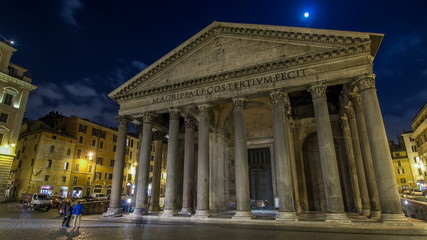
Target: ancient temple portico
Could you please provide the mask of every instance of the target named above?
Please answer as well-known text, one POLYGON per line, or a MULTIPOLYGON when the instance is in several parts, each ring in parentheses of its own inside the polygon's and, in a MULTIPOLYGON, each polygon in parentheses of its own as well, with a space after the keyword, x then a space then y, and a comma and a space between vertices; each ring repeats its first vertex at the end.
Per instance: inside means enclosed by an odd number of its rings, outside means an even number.
POLYGON ((135 210, 133 215, 139 217, 159 212, 159 217, 172 219, 179 214, 191 215, 194 220, 216 217, 226 212, 233 213, 232 220, 249 220, 253 218, 253 209, 267 209, 277 212, 276 221, 297 221, 307 215, 322 215, 325 222, 351 223, 347 213, 359 214, 361 218, 371 218, 386 224, 407 224, 403 215, 375 85, 373 61, 382 39, 382 34, 262 25, 214 22, 116 89, 108 95, 120 105, 119 115, 119 141, 113 180, 112 196, 107 216, 119 211, 121 177, 119 173, 125 153, 125 139, 120 138, 130 122, 139 125, 141 133, 135 210), (155 158, 151 196, 147 196, 149 163, 152 141, 157 150, 164 143, 168 144, 166 184, 164 208, 160 210, 158 198, 160 170, 161 152, 155 158))

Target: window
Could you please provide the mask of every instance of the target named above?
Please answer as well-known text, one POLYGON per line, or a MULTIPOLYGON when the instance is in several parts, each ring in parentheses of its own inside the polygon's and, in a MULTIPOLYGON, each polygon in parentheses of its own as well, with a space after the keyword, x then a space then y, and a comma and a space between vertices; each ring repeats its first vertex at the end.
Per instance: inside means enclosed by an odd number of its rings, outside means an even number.
POLYGON ((77 156, 76 156, 79 160, 81 157, 81 155, 82 151, 83 150, 79 149, 77 151, 77 156))
POLYGON ((132 139, 131 142, 131 147, 133 148, 134 141, 132 139))
POLYGON ((114 167, 114 164, 115 160, 113 159, 114 160, 110 160, 110 167, 114 167))
POLYGON ((45 175, 45 177, 44 181, 49 181, 50 176, 49 175, 45 175))
POLYGON ((68 170, 69 164, 70 163, 66 162, 64 164, 64 170, 68 170))
POLYGON ((114 175, 110 173, 108 179, 111 180, 112 180, 113 176, 114 175))
POLYGON ((87 129, 87 125, 80 124, 79 127, 79 132, 86 133, 87 129))
POLYGON ((50 153, 54 153, 55 151, 55 146, 51 145, 50 149, 50 153))
POLYGON ((104 179, 108 179, 108 173, 104 173, 104 179))
POLYGON ((47 160, 47 166, 45 167, 49 168, 52 168, 52 160, 48 159, 50 160, 47 160))
POLYGON ((6 93, 4 99, 3 98, 3 103, 7 105, 12 105, 13 99, 13 95, 12 95, 8 93, 6 93))
POLYGON ((99 146, 100 149, 103 149, 103 141, 100 141, 99 146))
POLYGON ((101 172, 96 172, 95 175, 95 180, 101 180, 101 172))
POLYGON ((18 164, 18 168, 21 168, 22 160, 20 160, 18 164))
POLYGON ((412 152, 416 152, 417 151, 417 147, 414 145, 415 146, 411 146, 412 150, 412 152))
POLYGON ((116 145, 114 145, 113 148, 113 152, 116 152, 116 145))
POLYGON ((55 139, 56 141, 57 137, 58 136, 53 135, 52 138, 53 139, 55 139))
POLYGON ((401 183, 406 183, 406 179, 404 178, 402 178, 400 179, 401 183))
POLYGON ((92 145, 93 147, 96 146, 96 140, 92 140, 92 145))
POLYGON ((0 146, 2 144, 3 134, 0 133, 0 146))
POLYGON ((103 161, 103 158, 101 157, 97 157, 96 162, 97 165, 102 165, 103 161))
POLYGON ((67 149, 67 156, 70 156, 71 154, 71 149, 67 149))
POLYGON ((74 176, 73 179, 73 184, 76 185, 78 181, 78 177, 76 176, 74 176))
POLYGON ((86 184, 89 185, 91 184, 91 177, 87 177, 87 181, 86 184))
POLYGON ((133 156, 132 152, 133 151, 130 151, 129 158, 132 159, 132 154, 133 156))
POLYGON ((79 171, 79 164, 75 164, 74 172, 75 171, 79 171))
POLYGON ((404 174, 404 169, 398 169, 398 174, 404 174))
POLYGON ((418 171, 419 175, 423 175, 422 169, 420 168, 418 168, 418 171))
POLYGON ((397 161, 398 167, 401 167, 402 166, 401 161, 397 161))
POLYGON ((36 143, 34 147, 34 152, 38 151, 37 150, 38 145, 36 143))
POLYGON ((88 172, 91 173, 92 171, 92 165, 90 165, 88 169, 88 172))
POLYGON ((114 134, 113 137, 113 142, 117 142, 117 135, 114 134))
POLYGON ((67 178, 66 176, 62 176, 62 182, 65 183, 67 178))
POLYGON ((132 175, 130 174, 129 173, 127 178, 129 182, 130 181, 132 180, 132 175))
POLYGON ((79 136, 79 144, 83 144, 84 142, 84 137, 83 136, 79 136))
POLYGON ((33 167, 34 165, 34 159, 31 160, 31 165, 29 166, 33 167))
POLYGON ((7 123, 8 118, 8 114, 2 113, 0 113, 0 122, 7 123))

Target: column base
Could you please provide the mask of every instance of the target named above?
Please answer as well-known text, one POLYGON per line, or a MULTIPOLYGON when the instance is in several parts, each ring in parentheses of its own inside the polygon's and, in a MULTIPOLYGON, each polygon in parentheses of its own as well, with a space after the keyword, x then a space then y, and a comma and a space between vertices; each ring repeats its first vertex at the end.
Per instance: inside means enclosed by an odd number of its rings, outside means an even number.
POLYGON ((109 207, 106 212, 102 214, 103 217, 107 217, 115 215, 122 213, 122 208, 115 208, 109 207))
POLYGON ((279 212, 276 217, 276 222, 277 220, 282 221, 298 221, 298 216, 297 218, 296 212, 279 212))
POLYGON ((177 210, 163 210, 163 213, 159 216, 163 218, 168 218, 173 217, 177 215, 177 210))
POLYGON ((180 214, 187 215, 191 215, 193 213, 193 209, 191 208, 182 208, 182 210, 178 213, 180 214))
POLYGON ((345 213, 328 213, 327 212, 325 221, 328 222, 344 224, 350 224, 351 222, 351 221, 347 216, 345 213))
POLYGON ((252 211, 237 211, 236 209, 234 216, 233 215, 232 219, 243 220, 249 220, 254 218, 254 217, 251 212, 252 211))
POLYGON ((370 215, 370 209, 363 209, 361 215, 367 217, 370 215))
POLYGON ((148 213, 147 209, 143 208, 135 208, 133 214, 136 215, 147 215, 149 212, 148 213))
POLYGON ((211 214, 209 210, 196 210, 196 213, 191 217, 194 218, 207 218, 211 217, 211 214))
POLYGON ((379 220, 381 217, 381 211, 371 211, 369 216, 371 219, 375 219, 379 220))
POLYGON ((159 206, 158 205, 156 206, 150 206, 149 211, 149 212, 153 213, 157 213, 161 212, 161 210, 159 206))
POLYGON ((380 221, 385 225, 405 225, 407 226, 412 225, 407 219, 403 213, 398 213, 392 214, 382 213, 381 216, 380 221))

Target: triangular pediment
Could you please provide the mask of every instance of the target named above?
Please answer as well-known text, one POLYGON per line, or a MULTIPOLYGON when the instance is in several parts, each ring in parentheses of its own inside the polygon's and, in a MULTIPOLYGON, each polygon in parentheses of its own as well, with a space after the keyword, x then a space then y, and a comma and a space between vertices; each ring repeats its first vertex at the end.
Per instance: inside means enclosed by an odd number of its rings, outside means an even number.
POLYGON ((369 44, 372 40, 372 35, 383 37, 379 35, 364 33, 288 27, 244 24, 224 23, 215 22, 210 25, 141 72, 108 95, 117 101, 123 96, 137 96, 160 89, 178 88, 187 86, 194 79, 208 78, 214 75, 223 74, 238 70, 244 70, 270 63, 281 62, 297 62, 308 57, 313 59, 324 54, 344 55, 343 51, 354 51, 362 45, 365 50, 370 47, 371 55, 375 55, 376 50, 369 44))

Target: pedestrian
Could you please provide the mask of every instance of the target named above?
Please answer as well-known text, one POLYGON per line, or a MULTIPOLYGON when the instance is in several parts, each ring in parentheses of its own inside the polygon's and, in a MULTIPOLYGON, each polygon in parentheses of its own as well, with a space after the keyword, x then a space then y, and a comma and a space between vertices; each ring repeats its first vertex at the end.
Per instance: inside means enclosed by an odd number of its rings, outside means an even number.
POLYGON ((80 227, 80 223, 81 217, 83 213, 84 208, 83 207, 80 203, 80 201, 78 201, 78 202, 74 207, 72 211, 73 216, 74 214, 74 219, 73 226, 74 228, 78 228, 80 227))
POLYGON ((64 216, 64 219, 62 223, 62 227, 64 228, 68 228, 69 226, 70 219, 72 214, 72 208, 70 204, 71 203, 67 201, 65 204, 63 212, 64 216))

